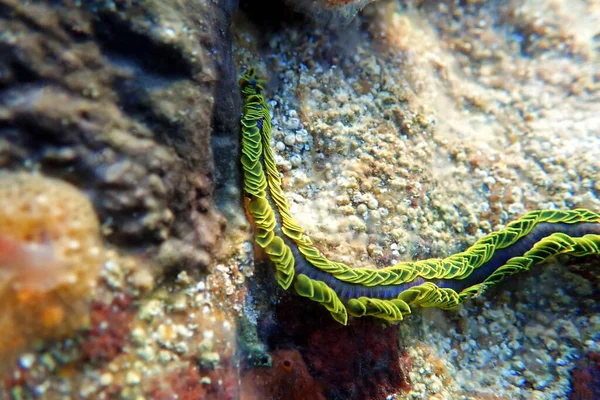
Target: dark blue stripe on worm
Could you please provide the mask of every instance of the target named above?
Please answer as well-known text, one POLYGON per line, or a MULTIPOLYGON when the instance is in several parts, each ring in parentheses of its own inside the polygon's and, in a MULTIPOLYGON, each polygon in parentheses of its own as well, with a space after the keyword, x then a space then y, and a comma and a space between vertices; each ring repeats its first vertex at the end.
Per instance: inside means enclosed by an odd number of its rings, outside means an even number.
MULTIPOLYGON (((443 288, 451 288, 458 292, 468 287, 482 282, 496 270, 506 264, 508 260, 514 257, 523 255, 540 240, 554 233, 561 232, 573 237, 581 237, 587 234, 600 234, 600 224, 592 223, 567 224, 562 223, 540 223, 527 236, 522 238, 514 244, 506 248, 497 250, 489 261, 472 272, 465 280, 433 280, 432 282, 443 288)), ((330 274, 315 267, 305 260, 294 244, 286 241, 290 247, 294 256, 296 273, 306 275, 312 279, 323 281, 335 291, 341 299, 357 298, 362 296, 381 299, 393 299, 406 289, 425 283, 425 279, 419 278, 407 283, 386 286, 380 285, 371 287, 341 281, 330 274)))

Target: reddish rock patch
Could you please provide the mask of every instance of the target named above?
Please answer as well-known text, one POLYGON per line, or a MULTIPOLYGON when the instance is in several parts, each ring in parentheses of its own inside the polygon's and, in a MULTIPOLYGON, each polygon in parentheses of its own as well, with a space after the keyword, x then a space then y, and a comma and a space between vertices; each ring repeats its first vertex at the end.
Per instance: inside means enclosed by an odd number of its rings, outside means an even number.
POLYGON ((247 372, 242 379, 242 400, 280 399, 297 400, 324 400, 325 398, 322 393, 322 388, 314 379, 310 374, 300 352, 296 350, 278 350, 270 354, 272 358, 272 367, 257 367, 247 372))

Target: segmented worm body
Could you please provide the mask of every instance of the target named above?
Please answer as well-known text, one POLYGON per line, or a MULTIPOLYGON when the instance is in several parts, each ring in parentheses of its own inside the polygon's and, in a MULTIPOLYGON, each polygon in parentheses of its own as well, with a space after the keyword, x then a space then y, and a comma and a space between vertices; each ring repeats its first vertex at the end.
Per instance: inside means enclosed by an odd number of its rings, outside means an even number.
POLYGON ((256 243, 265 250, 276 269, 278 282, 286 290, 293 284, 298 294, 320 303, 327 308, 338 323, 347 324, 348 314, 356 317, 372 316, 389 320, 400 320, 411 311, 411 306, 434 307, 449 309, 457 307, 465 298, 475 295, 515 273, 524 271, 554 255, 567 253, 576 256, 600 254, 600 213, 585 209, 567 211, 545 210, 533 211, 510 223, 503 229, 483 237, 466 250, 443 259, 432 259, 400 263, 383 269, 351 268, 342 263, 329 260, 323 256, 292 217, 281 187, 281 182, 270 145, 271 137, 271 122, 269 109, 263 95, 263 87, 254 70, 250 68, 240 81, 244 104, 244 114, 241 121, 242 131, 242 163, 244 174, 244 189, 250 200, 248 206, 256 227, 256 243))

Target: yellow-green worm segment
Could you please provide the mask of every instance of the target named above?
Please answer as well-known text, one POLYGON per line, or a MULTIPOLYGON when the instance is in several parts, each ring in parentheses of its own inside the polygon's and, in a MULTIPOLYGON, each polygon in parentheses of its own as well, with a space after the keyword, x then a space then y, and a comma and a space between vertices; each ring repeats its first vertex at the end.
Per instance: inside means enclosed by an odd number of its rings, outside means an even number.
POLYGON ((383 269, 351 268, 342 263, 330 261, 319 252, 292 217, 281 187, 281 182, 270 145, 271 137, 271 124, 270 111, 262 93, 264 89, 254 69, 249 69, 240 81, 244 104, 242 121, 242 153, 241 162, 244 174, 244 189, 250 201, 248 206, 257 230, 256 241, 265 251, 275 266, 279 284, 286 290, 293 284, 297 293, 320 303, 328 309, 335 320, 345 325, 349 314, 356 317, 372 316, 388 320, 402 320, 403 316, 411 312, 411 306, 434 307, 449 309, 456 307, 466 298, 482 292, 487 288, 518 272, 527 271, 531 266, 558 254, 578 256, 600 254, 600 213, 585 209, 567 211, 545 210, 533 211, 510 223, 503 229, 483 237, 466 250, 443 259, 432 259, 400 263, 383 269))

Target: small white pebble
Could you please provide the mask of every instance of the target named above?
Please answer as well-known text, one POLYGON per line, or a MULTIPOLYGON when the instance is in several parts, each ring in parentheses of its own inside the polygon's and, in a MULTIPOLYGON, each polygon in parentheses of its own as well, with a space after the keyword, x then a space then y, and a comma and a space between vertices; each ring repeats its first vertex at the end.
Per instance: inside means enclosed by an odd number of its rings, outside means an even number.
POLYGON ((41 357, 41 363, 46 366, 49 370, 54 370, 55 366, 56 368, 56 363, 53 357, 48 353, 44 353, 41 357))
POLYGON ((176 298, 175 299, 173 303, 173 309, 177 311, 183 311, 187 308, 187 304, 186 299, 184 296, 180 296, 176 298))
POLYGON ((157 299, 153 299, 148 301, 145 305, 141 307, 140 314, 140 318, 143 319, 148 320, 158 316, 162 314, 162 309, 161 302, 157 299))
POLYGON ((204 377, 202 377, 200 381, 202 385, 211 385, 212 382, 210 377, 206 376, 204 377))
POLYGON ((297 203, 304 203, 306 200, 302 195, 295 193, 293 194, 292 195, 292 200, 297 203))
POLYGON ((150 346, 144 346, 136 351, 136 354, 142 359, 149 362, 149 361, 153 361, 155 357, 155 353, 154 349, 150 346))
POLYGON ((185 343, 187 342, 177 342, 174 347, 174 351, 180 354, 184 354, 188 352, 189 349, 187 344, 185 343))
POLYGON ((297 135, 296 133, 296 143, 301 144, 305 143, 307 141, 308 137, 307 135, 302 134, 298 133, 297 135))
POLYGON ((131 335, 133 343, 138 345, 143 343, 146 338, 146 334, 144 330, 139 327, 137 327, 132 330, 131 335))
POLYGON ((113 375, 110 373, 106 372, 101 375, 99 381, 100 385, 105 387, 110 385, 113 381, 113 375))
POLYGON ((137 271, 127 279, 131 284, 138 289, 146 291, 151 290, 154 286, 154 279, 152 275, 149 270, 145 269, 140 269, 142 270, 137 271))
POLYGON ((378 208, 378 201, 373 197, 368 200, 367 205, 371 210, 374 210, 378 208))
POLYGON ((292 166, 297 167, 301 164, 302 160, 300 156, 297 154, 295 154, 290 157, 290 164, 291 162, 292 166))
POLYGON ((177 282, 180 283, 185 284, 189 284, 191 283, 191 279, 186 270, 182 271, 177 275, 177 282))
POLYGON ((165 39, 171 40, 176 38, 176 33, 174 29, 170 27, 166 27, 163 31, 165 39))
POLYGON ((285 122, 285 126, 290 129, 298 129, 300 126, 300 120, 297 118, 290 118, 285 122))
POLYGON ((284 137, 284 143, 289 146, 293 146, 295 143, 295 135, 293 134, 289 134, 284 137))
POLYGON ((213 352, 205 352, 207 353, 202 353, 199 358, 199 361, 202 366, 206 368, 213 368, 217 367, 220 361, 220 357, 219 353, 213 352))
POLYGON ((129 385, 135 385, 139 384, 141 380, 140 375, 133 371, 128 371, 126 375, 126 384, 129 385))
POLYGON ((169 363, 167 362, 171 361, 172 357, 171 353, 167 350, 162 350, 159 352, 158 359, 159 361, 164 364, 169 363))
POLYGON ((19 358, 19 364, 22 368, 27 369, 31 368, 31 367, 35 361, 35 357, 32 353, 28 353, 26 354, 25 354, 19 358))
POLYGON ((113 261, 108 261, 104 263, 104 268, 108 271, 114 272, 118 270, 118 266, 119 267, 117 263, 113 261))

